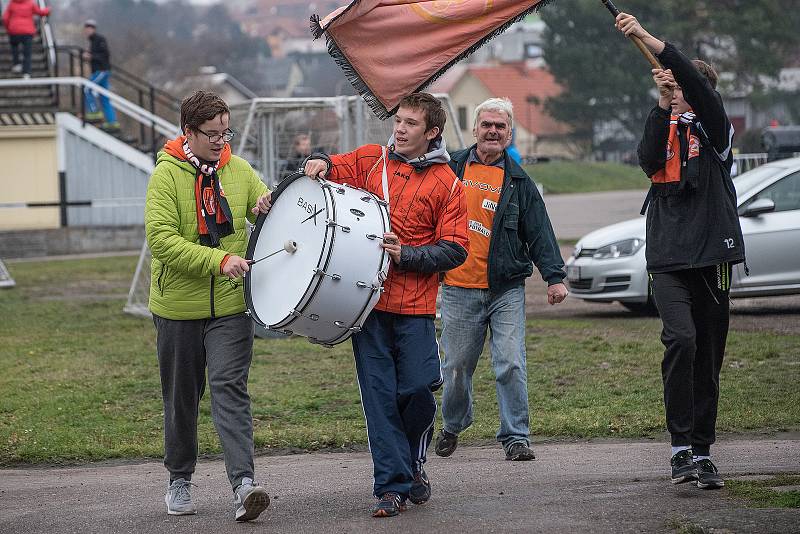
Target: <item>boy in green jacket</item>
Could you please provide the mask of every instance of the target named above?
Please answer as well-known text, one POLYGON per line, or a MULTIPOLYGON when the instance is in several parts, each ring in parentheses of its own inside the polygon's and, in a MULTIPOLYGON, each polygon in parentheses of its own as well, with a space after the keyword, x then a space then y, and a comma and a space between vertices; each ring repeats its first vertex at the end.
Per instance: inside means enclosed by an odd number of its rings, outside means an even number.
POLYGON ((197 420, 199 403, 205 388, 206 367, 211 395, 212 417, 223 448, 227 474, 233 489, 236 521, 252 521, 270 504, 266 490, 254 481, 253 432, 247 381, 252 354, 253 330, 251 319, 246 315, 242 284, 236 280, 250 269, 244 257, 247 241, 245 218, 254 219, 256 214, 269 212, 270 198, 267 188, 247 162, 231 153, 229 142, 235 133, 229 128, 230 110, 224 101, 212 92, 197 91, 182 102, 180 116, 183 135, 166 143, 148 185, 145 212, 145 231, 152 257, 149 305, 157 332, 157 347, 164 405, 165 465, 171 476, 165 499, 168 515, 196 514, 196 508, 190 495, 191 479, 197 460, 197 420))

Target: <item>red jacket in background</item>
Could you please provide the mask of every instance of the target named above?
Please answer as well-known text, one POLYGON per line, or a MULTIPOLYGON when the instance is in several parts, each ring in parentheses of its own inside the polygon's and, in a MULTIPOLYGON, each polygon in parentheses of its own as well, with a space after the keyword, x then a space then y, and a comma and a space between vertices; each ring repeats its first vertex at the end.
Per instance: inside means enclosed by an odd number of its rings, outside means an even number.
POLYGON ((9 35, 34 35, 37 30, 33 20, 33 15, 46 16, 51 12, 50 8, 41 8, 32 0, 11 0, 8 4, 3 14, 3 23, 9 35))

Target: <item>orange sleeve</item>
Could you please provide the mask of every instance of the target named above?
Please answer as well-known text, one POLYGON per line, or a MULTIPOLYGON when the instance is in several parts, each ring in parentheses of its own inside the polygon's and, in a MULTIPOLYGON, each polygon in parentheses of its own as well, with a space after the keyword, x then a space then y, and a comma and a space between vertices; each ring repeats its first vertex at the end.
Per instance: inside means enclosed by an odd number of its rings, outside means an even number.
POLYGON ((451 241, 460 245, 469 252, 469 239, 467 229, 467 221, 466 196, 463 185, 453 173, 452 176, 447 176, 444 178, 453 180, 449 195, 442 211, 442 215, 438 219, 436 229, 436 241, 443 240, 451 241))
POLYGON ((382 155, 381 150, 379 145, 366 145, 348 153, 330 155, 331 167, 326 179, 338 183, 347 183, 355 187, 362 189, 367 189, 366 185, 369 172, 376 162, 382 155))

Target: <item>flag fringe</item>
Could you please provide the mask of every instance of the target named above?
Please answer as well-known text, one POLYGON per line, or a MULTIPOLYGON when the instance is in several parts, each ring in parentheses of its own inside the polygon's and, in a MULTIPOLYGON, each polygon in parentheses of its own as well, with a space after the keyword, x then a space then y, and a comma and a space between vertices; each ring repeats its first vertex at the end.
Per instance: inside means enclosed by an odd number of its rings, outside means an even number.
POLYGON ((341 69, 345 77, 355 90, 364 100, 378 119, 385 120, 395 113, 397 108, 393 110, 388 110, 365 82, 350 62, 330 35, 326 35, 327 47, 328 52, 335 62, 341 69))
POLYGON ((321 26, 321 20, 319 16, 313 13, 310 18, 310 28, 313 38, 313 39, 317 39, 323 35, 324 31, 321 26))
MULTIPOLYGON (((327 49, 329 54, 342 70, 347 80, 368 105, 378 119, 384 120, 396 113, 398 106, 390 110, 386 108, 361 77, 330 35, 326 34, 327 49)), ((502 33, 512 25, 522 20, 530 14, 537 11, 556 0, 542 0, 508 21, 507 21, 470 47, 466 49, 417 87, 413 92, 420 92, 435 81, 456 64, 502 33)), ((310 20, 311 31, 315 39, 320 37, 326 32, 321 26, 319 16, 313 14, 310 20)), ((337 18, 343 15, 359 1, 356 0, 341 14, 337 18)))

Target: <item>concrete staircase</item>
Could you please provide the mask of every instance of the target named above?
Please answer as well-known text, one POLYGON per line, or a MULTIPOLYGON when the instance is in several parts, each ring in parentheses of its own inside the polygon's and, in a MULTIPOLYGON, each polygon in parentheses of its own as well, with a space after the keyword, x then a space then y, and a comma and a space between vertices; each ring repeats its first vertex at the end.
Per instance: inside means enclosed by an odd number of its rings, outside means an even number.
MULTIPOLYGON (((0 124, 4 125, 17 124, 37 124, 37 114, 40 121, 42 114, 49 115, 48 122, 52 122, 52 115, 57 109, 58 102, 56 89, 50 85, 41 87, 7 88, 0 91, 0 124)), ((40 34, 36 34, 33 38, 32 49, 32 77, 46 77, 50 76, 47 56, 47 52, 40 34)), ((5 28, 0 24, 0 79, 20 78, 21 74, 11 73, 12 61, 11 48, 5 28)))

